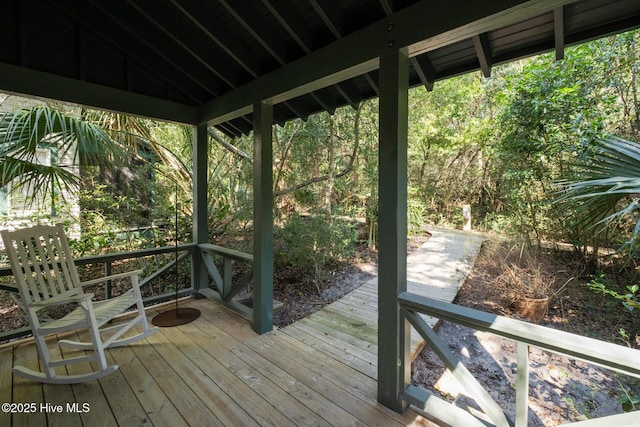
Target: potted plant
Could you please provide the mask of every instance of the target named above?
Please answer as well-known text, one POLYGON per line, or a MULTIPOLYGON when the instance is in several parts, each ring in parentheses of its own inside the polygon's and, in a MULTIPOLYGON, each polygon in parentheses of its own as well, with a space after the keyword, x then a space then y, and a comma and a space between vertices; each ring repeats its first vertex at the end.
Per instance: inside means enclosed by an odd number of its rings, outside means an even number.
POLYGON ((502 289, 509 302, 513 305, 520 316, 538 323, 546 314, 555 283, 555 279, 552 273, 545 270, 544 265, 539 259, 537 250, 525 243, 512 246, 500 260, 501 273, 497 279, 497 283, 502 289))

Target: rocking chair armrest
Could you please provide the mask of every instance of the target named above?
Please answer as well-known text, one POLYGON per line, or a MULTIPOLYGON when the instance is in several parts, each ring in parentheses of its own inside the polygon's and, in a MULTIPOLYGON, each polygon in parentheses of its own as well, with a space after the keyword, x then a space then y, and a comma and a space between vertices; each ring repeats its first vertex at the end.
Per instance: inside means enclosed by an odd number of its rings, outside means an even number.
POLYGON ((118 278, 128 277, 141 274, 143 270, 135 270, 127 272, 119 273, 90 280, 80 283, 80 286, 84 287, 86 286, 104 283, 109 280, 120 279, 118 278))
POLYGON ((30 307, 39 309, 42 308, 59 305, 70 303, 79 303, 87 300, 91 300, 94 296, 94 293, 88 293, 65 297, 64 299, 60 299, 52 298, 46 301, 36 302, 30 304, 30 307))

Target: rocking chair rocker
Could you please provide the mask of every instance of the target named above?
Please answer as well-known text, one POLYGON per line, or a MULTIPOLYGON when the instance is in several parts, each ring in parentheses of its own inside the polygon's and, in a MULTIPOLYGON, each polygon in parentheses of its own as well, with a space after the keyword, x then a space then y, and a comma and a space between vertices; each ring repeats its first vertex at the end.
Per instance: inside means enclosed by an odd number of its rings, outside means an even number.
POLYGON ((44 383, 59 384, 69 384, 89 381, 100 378, 117 370, 117 365, 108 366, 105 356, 105 348, 121 346, 144 338, 158 330, 148 326, 138 282, 140 270, 116 274, 85 282, 80 282, 62 225, 52 226, 39 226, 10 232, 6 230, 0 232, 30 324, 45 372, 39 372, 20 366, 14 367, 13 372, 28 379, 44 383), (75 329, 88 329, 91 341, 83 342, 64 340, 57 341, 60 346, 83 350, 94 350, 88 355, 66 359, 52 360, 45 340, 45 336, 75 329), (84 293, 83 287, 129 276, 133 287, 122 295, 103 301, 92 301, 93 293, 84 293), (76 309, 60 319, 44 322, 39 319, 37 313, 41 309, 74 302, 78 305, 76 309), (94 362, 94 372, 77 375, 62 375, 55 372, 55 367, 81 362, 94 362), (135 317, 113 326, 101 327, 134 305, 138 308, 135 317), (121 338, 123 334, 139 323, 143 332, 131 337, 121 338), (101 334, 108 334, 108 338, 103 340, 101 334))

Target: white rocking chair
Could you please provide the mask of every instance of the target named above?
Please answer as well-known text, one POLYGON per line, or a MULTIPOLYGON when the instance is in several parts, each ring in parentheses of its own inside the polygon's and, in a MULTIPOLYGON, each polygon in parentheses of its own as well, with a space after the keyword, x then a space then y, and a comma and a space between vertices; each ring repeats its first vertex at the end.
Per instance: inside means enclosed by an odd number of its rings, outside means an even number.
POLYGON ((68 384, 84 382, 100 378, 117 370, 117 365, 107 365, 104 349, 129 344, 156 332, 158 328, 149 328, 145 314, 138 282, 140 270, 117 274, 81 283, 68 247, 68 242, 61 225, 53 226, 40 226, 11 232, 4 230, 0 232, 28 317, 45 373, 39 372, 20 366, 14 367, 13 372, 28 379, 44 383, 59 384, 68 384), (84 350, 93 350, 92 354, 68 359, 52 360, 45 340, 45 336, 75 329, 88 329, 91 339, 90 343, 65 340, 57 341, 60 346, 84 350), (123 294, 107 300, 92 302, 93 293, 83 293, 83 287, 102 283, 129 276, 133 287, 123 294), (57 320, 41 322, 36 313, 43 308, 70 303, 79 305, 74 311, 57 320), (93 362, 95 371, 79 375, 58 375, 54 367, 83 362, 93 362), (137 313, 135 317, 113 326, 101 327, 118 315, 123 313, 133 305, 137 305, 137 313), (123 334, 137 324, 141 325, 142 332, 132 337, 120 338, 123 334), (102 334, 110 335, 104 340, 102 334))

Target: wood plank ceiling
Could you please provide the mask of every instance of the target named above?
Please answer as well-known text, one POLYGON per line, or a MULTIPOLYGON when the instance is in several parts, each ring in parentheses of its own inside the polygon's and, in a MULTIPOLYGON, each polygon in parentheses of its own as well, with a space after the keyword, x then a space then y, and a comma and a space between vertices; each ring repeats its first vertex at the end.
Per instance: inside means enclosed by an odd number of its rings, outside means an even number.
MULTIPOLYGON (((640 0, 529 1, 507 0, 488 2, 453 0, 160 0, 3 0, 0 6, 0 90, 53 98, 101 108, 192 124, 212 120, 219 130, 232 138, 252 130, 251 111, 230 112, 220 120, 214 120, 229 96, 255 82, 259 85, 269 81, 265 76, 290 68, 306 56, 315 55, 307 69, 324 67, 323 62, 343 61, 346 67, 349 61, 334 57, 342 50, 367 49, 366 31, 381 27, 397 35, 401 41, 433 35, 426 27, 456 27, 475 17, 482 17, 481 8, 495 7, 488 14, 514 6, 538 3, 546 6, 534 16, 527 15, 473 32, 417 47, 411 58, 410 84, 431 88, 437 80, 479 69, 489 76, 494 65, 542 52, 555 50, 557 58, 562 58, 565 46, 640 26, 640 0)), ((278 124, 297 117, 304 119, 319 111, 332 112, 341 105, 357 106, 360 102, 378 95, 378 73, 375 61, 361 71, 349 74, 342 80, 334 78, 303 93, 285 97, 274 106, 274 119, 278 124)))

